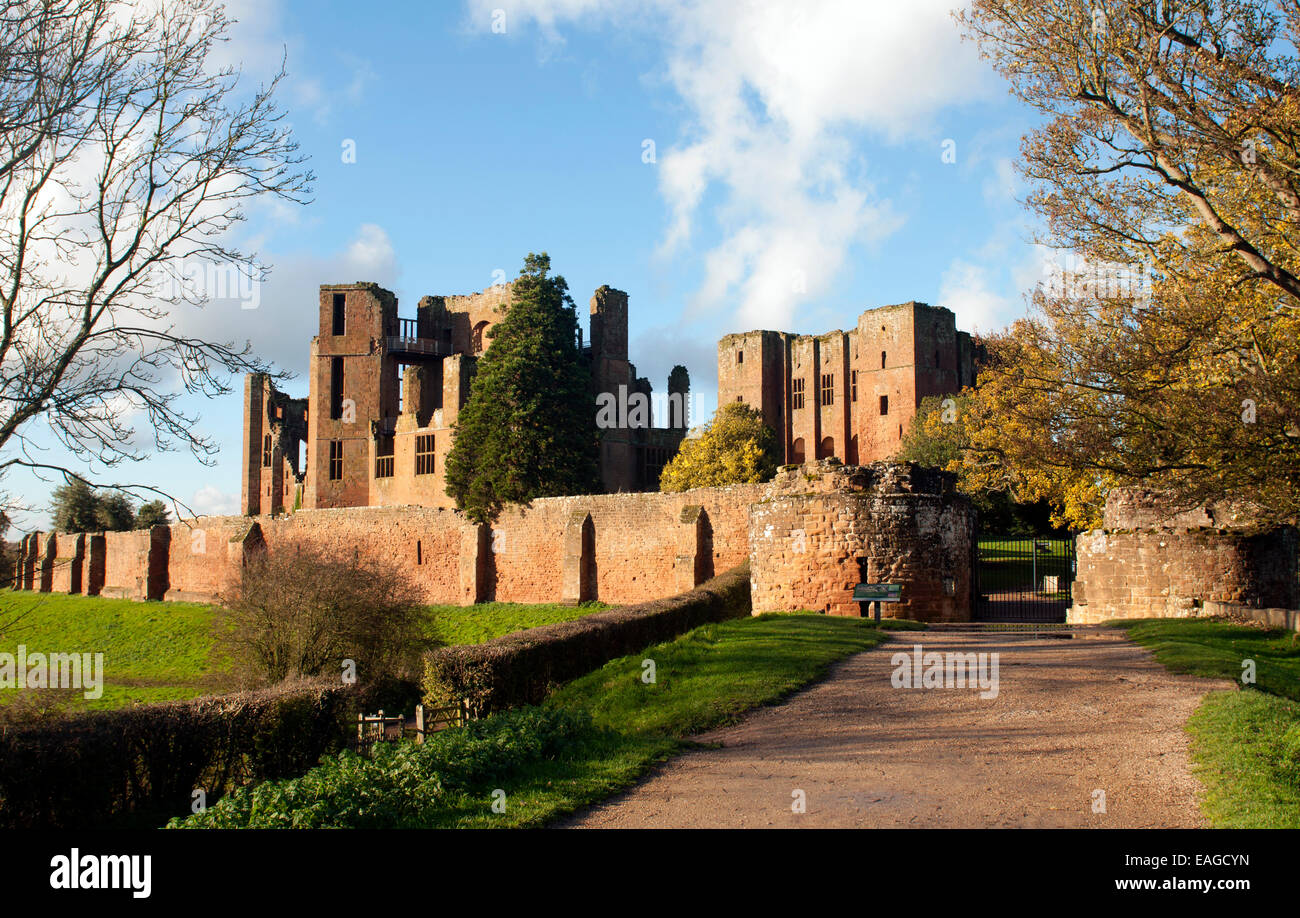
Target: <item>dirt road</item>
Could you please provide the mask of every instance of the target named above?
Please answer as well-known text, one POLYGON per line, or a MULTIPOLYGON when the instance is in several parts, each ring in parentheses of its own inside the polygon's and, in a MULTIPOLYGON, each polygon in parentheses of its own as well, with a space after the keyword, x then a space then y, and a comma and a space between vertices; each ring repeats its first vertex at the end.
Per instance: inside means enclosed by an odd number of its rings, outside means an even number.
POLYGON ((935 631, 897 634, 892 642, 839 663, 828 678, 778 706, 758 710, 740 724, 695 737, 720 747, 688 752, 668 763, 636 788, 567 822, 574 827, 1173 827, 1202 825, 1195 801, 1200 787, 1189 771, 1188 740, 1182 726, 1206 691, 1231 684, 1171 675, 1143 650, 1109 629, 1081 629, 1074 638, 935 631), (891 656, 923 644, 924 652, 999 653, 997 698, 982 698, 979 688, 894 688, 891 656), (1093 811, 1097 791, 1104 791, 1105 813, 1093 811), (801 790, 806 812, 793 812, 801 790))

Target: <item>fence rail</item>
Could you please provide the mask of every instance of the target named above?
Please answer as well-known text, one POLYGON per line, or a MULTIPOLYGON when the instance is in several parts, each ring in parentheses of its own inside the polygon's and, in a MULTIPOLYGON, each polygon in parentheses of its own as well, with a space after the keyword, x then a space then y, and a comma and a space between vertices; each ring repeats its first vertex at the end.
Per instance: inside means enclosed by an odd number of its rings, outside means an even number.
POLYGON ((411 736, 417 744, 423 743, 426 736, 449 728, 463 726, 474 718, 467 702, 462 701, 459 705, 432 707, 417 705, 413 715, 388 715, 381 709, 375 714, 358 713, 357 718, 357 751, 362 754, 370 754, 377 743, 398 741, 411 736))

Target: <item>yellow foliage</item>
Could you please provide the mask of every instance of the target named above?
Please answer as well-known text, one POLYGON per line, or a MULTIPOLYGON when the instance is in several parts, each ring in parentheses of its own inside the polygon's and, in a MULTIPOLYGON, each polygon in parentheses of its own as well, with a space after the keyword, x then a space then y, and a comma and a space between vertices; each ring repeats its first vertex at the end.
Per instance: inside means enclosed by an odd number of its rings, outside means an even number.
POLYGON ((720 408, 700 436, 684 440, 679 453, 664 467, 660 480, 661 490, 667 492, 743 483, 756 483, 769 480, 776 471, 775 434, 763 424, 760 412, 741 403, 730 403, 720 408))

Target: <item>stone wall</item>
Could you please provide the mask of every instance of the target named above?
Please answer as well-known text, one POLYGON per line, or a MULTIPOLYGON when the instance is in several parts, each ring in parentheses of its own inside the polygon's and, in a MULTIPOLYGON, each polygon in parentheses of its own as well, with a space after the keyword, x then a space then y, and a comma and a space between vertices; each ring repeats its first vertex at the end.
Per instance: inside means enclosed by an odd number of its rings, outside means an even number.
POLYGON ((529 603, 598 600, 615 604, 637 603, 680 593, 751 559, 756 612, 815 609, 839 615, 859 614, 849 597, 858 580, 904 583, 903 602, 885 614, 929 620, 960 621, 969 619, 972 517, 968 501, 955 493, 952 476, 908 465, 847 468, 832 459, 782 471, 772 483, 701 489, 679 493, 636 493, 548 498, 504 511, 493 527, 479 526, 453 510, 410 506, 315 509, 277 517, 205 517, 145 531, 87 534, 35 534, 23 540, 15 571, 28 588, 144 599, 211 601, 231 585, 245 559, 260 551, 308 542, 336 554, 362 552, 402 565, 417 583, 425 603, 452 604, 497 601, 529 603), (59 558, 74 559, 77 575, 57 573, 59 558))
POLYGON ((1077 540, 1077 573, 1073 589, 1074 604, 1067 619, 1072 623, 1093 623, 1113 618, 1182 617, 1210 614, 1214 604, 1224 603, 1257 608, 1295 608, 1300 602, 1297 587, 1297 532, 1290 528, 1261 530, 1253 525, 1247 510, 1226 504, 1194 509, 1171 507, 1158 493, 1123 488, 1110 494, 1104 514, 1105 528, 1081 534, 1077 540))
POLYGON ((749 508, 749 534, 753 607, 755 613, 807 609, 852 617, 861 613, 850 597, 857 582, 899 583, 903 586, 901 603, 885 605, 882 615, 926 621, 968 621, 971 616, 971 581, 974 517, 969 501, 955 491, 955 476, 911 465, 878 464, 845 468, 832 460, 783 470, 767 489, 765 499, 749 508))

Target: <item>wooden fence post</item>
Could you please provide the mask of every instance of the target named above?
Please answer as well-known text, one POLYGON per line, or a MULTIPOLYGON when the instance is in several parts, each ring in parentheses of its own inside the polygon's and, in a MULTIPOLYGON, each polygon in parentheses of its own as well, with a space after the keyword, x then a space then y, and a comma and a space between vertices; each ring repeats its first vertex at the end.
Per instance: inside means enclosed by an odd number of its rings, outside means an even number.
POLYGON ((421 745, 424 741, 425 719, 424 706, 418 703, 415 710, 416 732, 416 737, 415 742, 421 745))

